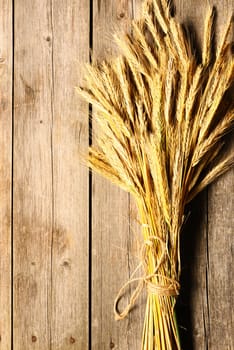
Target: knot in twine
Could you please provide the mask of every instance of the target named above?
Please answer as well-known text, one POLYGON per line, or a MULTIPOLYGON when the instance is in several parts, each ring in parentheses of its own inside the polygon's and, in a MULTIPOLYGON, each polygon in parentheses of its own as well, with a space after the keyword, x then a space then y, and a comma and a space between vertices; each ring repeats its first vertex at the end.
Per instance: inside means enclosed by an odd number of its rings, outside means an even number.
POLYGON ((114 312, 116 320, 121 320, 125 318, 132 309, 143 290, 143 288, 146 288, 149 294, 153 294, 159 296, 165 296, 170 297, 179 295, 180 285, 178 281, 172 278, 163 275, 158 273, 158 271, 164 260, 166 255, 167 249, 166 243, 159 237, 155 236, 151 236, 146 240, 144 241, 141 252, 141 262, 135 270, 128 281, 122 286, 117 295, 114 302, 114 312), (152 249, 155 241, 158 241, 161 245, 162 249, 162 253, 153 273, 148 274, 148 253, 149 249, 152 249), (130 297, 129 303, 128 303, 121 313, 118 309, 118 304, 127 286, 128 286, 135 282, 139 282, 137 286, 130 297), (145 275, 141 277, 133 278, 133 277, 139 269, 139 268, 143 266, 145 271, 145 275), (163 280, 163 284, 153 281, 155 277, 163 280))

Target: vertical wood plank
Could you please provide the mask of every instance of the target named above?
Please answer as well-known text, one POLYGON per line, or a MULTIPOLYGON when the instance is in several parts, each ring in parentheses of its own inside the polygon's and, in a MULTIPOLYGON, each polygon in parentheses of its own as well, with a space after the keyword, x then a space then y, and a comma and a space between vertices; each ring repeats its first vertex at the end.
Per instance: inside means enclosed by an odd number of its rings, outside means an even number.
MULTIPOLYGON (((182 243, 181 245, 182 265, 181 288, 181 294, 178 303, 177 308, 179 328, 183 345, 189 348, 206 350, 207 334, 206 329, 208 322, 207 287, 206 271, 207 267, 207 252, 206 248, 207 238, 207 198, 206 193, 202 193, 191 206, 191 217, 181 236, 182 243)), ((204 22, 207 7, 207 3, 201 1, 197 2, 191 1, 175 0, 176 14, 181 22, 190 27, 193 32, 194 39, 198 45, 201 45, 204 22)))
POLYGON ((52 149, 51 140, 52 118, 52 51, 51 44, 48 39, 51 35, 51 10, 50 1, 45 0, 37 1, 24 0, 15 2, 15 32, 14 109, 14 218, 14 248, 13 252, 14 264, 13 268, 14 274, 14 332, 13 336, 14 350, 50 349, 51 334, 51 256, 53 207, 52 198, 53 189, 52 176, 52 149))
POLYGON ((82 0, 68 1, 53 0, 53 19, 52 23, 53 31, 51 41, 53 52, 53 163, 54 228, 52 254, 52 350, 59 350, 78 349, 87 350, 89 345, 88 336, 88 325, 89 293, 88 289, 89 259, 88 247, 89 237, 88 223, 89 199, 89 179, 88 168, 82 165, 77 151, 87 152, 89 137, 88 105, 79 100, 74 87, 80 84, 80 73, 77 65, 89 61, 89 1, 82 0))
MULTIPOLYGON (((234 324, 234 313, 233 306, 234 302, 233 281, 233 270, 234 256, 233 252, 234 204, 234 170, 233 168, 208 189, 207 241, 207 255, 208 259, 207 274, 207 287, 208 313, 209 323, 207 333, 208 337, 207 342, 209 350, 213 350, 217 349, 224 350, 230 350, 234 348, 234 338, 233 334, 234 324)), ((234 0, 221 1, 213 2, 217 5, 218 15, 218 22, 219 34, 221 35, 226 25, 227 19, 234 11, 234 0)), ((234 153, 233 132, 229 152, 234 153)), ((234 89, 231 97, 234 98, 234 89)))
POLYGON ((233 318, 234 314, 233 307, 234 302, 233 283, 233 236, 234 218, 233 214, 234 210, 234 172, 233 169, 228 173, 224 175, 220 180, 209 189, 208 194, 208 240, 207 245, 208 255, 208 266, 207 291, 209 318, 208 332, 208 349, 214 350, 218 348, 222 350, 226 349, 230 350, 234 348, 234 342, 233 331, 234 327, 233 318))
MULTIPOLYGON (((98 176, 93 174, 92 193, 92 349, 130 349, 129 344, 129 317, 119 323, 114 320, 113 305, 115 296, 124 282, 128 280, 130 272, 129 259, 129 195, 98 176)), ((93 0, 93 57, 100 60, 109 56, 116 52, 116 48, 111 35, 116 30, 126 30, 129 24, 133 12, 132 2, 127 0, 117 2, 115 1, 93 0)), ((93 128, 95 135, 97 130, 94 122, 93 128)), ((123 303, 127 303, 127 298, 123 298, 123 303)))
MULTIPOLYGON (((234 302, 233 281, 233 262, 234 264, 233 253, 234 203, 234 169, 232 169, 222 177, 208 189, 207 242, 207 255, 208 259, 207 272, 207 290, 208 316, 209 322, 207 332, 207 342, 209 350, 213 350, 217 349, 224 350, 230 350, 234 348, 234 339, 233 335, 234 323, 234 313, 233 306, 234 302)), ((221 1, 213 2, 217 5, 218 15, 217 21, 218 21, 219 34, 221 34, 226 25, 227 19, 234 11, 234 0, 221 1)), ((230 148, 230 152, 234 153, 233 132, 232 134, 230 148)), ((234 97, 234 90, 232 94, 232 100, 234 97)))
MULTIPOLYGON (((130 276, 139 264, 141 260, 141 256, 140 256, 142 247, 143 239, 141 230, 141 226, 139 224, 138 210, 136 206, 135 200, 130 196, 129 230, 128 244, 129 260, 129 264, 130 276)), ((141 349, 142 337, 143 326, 144 322, 146 305, 146 298, 147 294, 144 290, 139 297, 137 301, 135 306, 129 314, 128 316, 129 320, 129 341, 129 349, 141 349)), ((141 15, 142 6, 143 0, 132 0, 133 16, 132 14, 133 19, 138 19, 141 15)), ((133 285, 130 288, 130 293, 133 293, 134 289, 137 286, 133 285)), ((139 271, 140 276, 144 271, 139 271)))
POLYGON ((11 346, 11 203, 12 149, 12 6, 11 1, 5 0, 0 0, 0 7, 1 8, 0 15, 0 151, 0 237, 0 323, 0 350, 10 350, 11 346))

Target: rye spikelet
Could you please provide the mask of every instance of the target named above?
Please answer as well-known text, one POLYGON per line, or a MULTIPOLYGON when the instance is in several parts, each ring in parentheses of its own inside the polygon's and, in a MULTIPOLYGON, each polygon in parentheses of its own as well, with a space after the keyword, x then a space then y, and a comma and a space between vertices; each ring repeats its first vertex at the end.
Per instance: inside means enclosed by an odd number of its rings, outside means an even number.
POLYGON ((229 94, 234 80, 234 61, 229 38, 232 22, 231 16, 218 49, 213 53, 214 9, 208 9, 205 25, 202 58, 200 62, 194 52, 188 35, 180 23, 172 16, 166 0, 149 0, 144 3, 141 21, 133 21, 131 33, 116 39, 122 52, 119 57, 107 62, 97 63, 87 66, 86 86, 78 89, 80 94, 96 108, 95 118, 99 125, 98 135, 95 145, 89 148, 88 164, 91 168, 128 192, 134 197, 138 206, 144 240, 141 263, 144 273, 143 278, 133 278, 121 289, 115 304, 116 319, 120 319, 126 316, 144 287, 148 290, 142 345, 142 350, 168 350, 181 349, 174 309, 176 297, 179 293, 180 265, 180 231, 185 218, 186 206, 193 198, 209 184, 233 165, 234 157, 230 155, 222 158, 223 136, 233 128, 234 116, 234 103, 229 94), (118 300, 125 287, 133 281, 138 281, 138 286, 132 296, 129 304, 123 312, 118 311, 118 300))

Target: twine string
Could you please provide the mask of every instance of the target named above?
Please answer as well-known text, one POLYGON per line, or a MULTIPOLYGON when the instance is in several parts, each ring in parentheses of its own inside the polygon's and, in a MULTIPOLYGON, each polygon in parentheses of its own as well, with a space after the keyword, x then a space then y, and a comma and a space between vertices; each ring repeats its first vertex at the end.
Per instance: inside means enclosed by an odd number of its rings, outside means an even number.
POLYGON ((127 282, 121 287, 115 299, 114 304, 114 312, 116 320, 122 320, 128 315, 130 311, 134 306, 138 298, 142 292, 145 287, 149 294, 153 294, 159 296, 165 296, 170 297, 179 295, 180 286, 179 282, 172 278, 163 275, 158 273, 158 271, 164 260, 166 256, 167 248, 166 243, 159 237, 155 236, 151 236, 146 240, 144 242, 141 251, 141 262, 134 271, 127 282), (152 248, 156 240, 161 244, 162 249, 162 253, 154 270, 153 274, 148 274, 148 250, 152 248), (120 312, 118 308, 118 304, 127 287, 132 284, 138 282, 136 287, 131 295, 128 303, 122 311, 120 312), (136 273, 143 265, 145 272, 144 276, 140 277, 134 277, 136 273), (157 283, 152 279, 156 277, 158 280, 163 279, 164 283, 165 284, 157 283))

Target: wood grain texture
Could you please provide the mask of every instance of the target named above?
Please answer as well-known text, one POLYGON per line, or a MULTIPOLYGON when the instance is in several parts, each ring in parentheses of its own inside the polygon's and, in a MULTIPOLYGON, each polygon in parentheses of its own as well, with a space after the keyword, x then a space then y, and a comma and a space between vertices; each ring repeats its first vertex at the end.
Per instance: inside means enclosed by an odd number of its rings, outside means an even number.
MULTIPOLYGON (((129 229, 128 246, 128 266, 129 264, 130 275, 133 273, 141 260, 141 252, 143 240, 142 236, 141 227, 139 224, 138 210, 136 206, 135 200, 130 195, 129 229)), ((135 306, 128 316, 129 322, 129 350, 134 349, 141 349, 142 335, 143 325, 145 316, 146 300, 146 294, 144 290, 138 299, 135 306)), ((135 19, 139 18, 141 14, 142 4, 142 0, 132 0, 132 18, 135 19)), ((136 286, 134 284, 130 286, 128 295, 132 294, 136 286)), ((140 277, 143 271, 139 271, 139 275, 140 277)))
POLYGON ((11 346, 11 187, 12 183, 11 179, 12 175, 12 8, 11 1, 5 0, 0 0, 0 59, 0 151, 0 237, 0 322, 0 350, 10 350, 11 346))
MULTIPOLYGON (((224 350, 229 350, 234 349, 234 336, 233 332, 234 326, 234 290, 233 275, 234 253, 233 245, 234 221, 234 170, 233 168, 209 188, 207 194, 208 198, 207 215, 207 256, 208 260, 207 269, 207 281, 208 315, 209 323, 207 329, 207 339, 208 349, 214 350, 218 348, 224 350)), ((226 24, 226 20, 234 10, 234 0, 220 1, 217 3, 219 36, 221 34, 226 24)), ((229 142, 229 152, 234 153, 234 141, 233 143, 234 132, 231 135, 231 142, 229 142)))
POLYGON ((233 235, 234 219, 233 215, 234 209, 234 171, 232 170, 224 176, 214 185, 208 191, 208 236, 207 247, 208 253, 207 284, 208 308, 209 314, 208 337, 207 342, 210 349, 225 349, 230 350, 234 348, 234 339, 233 335, 234 323, 234 313, 233 306, 234 302, 233 281, 233 235))
POLYGON ((53 5, 52 26, 53 30, 51 41, 53 53, 53 126, 52 130, 53 158, 53 206, 54 210, 53 221, 52 268, 52 318, 51 337, 52 341, 51 350, 66 350, 70 349, 87 350, 89 345, 88 334, 89 292, 88 288, 89 270, 89 256, 88 251, 89 233, 88 229, 89 197, 89 181, 88 168, 81 164, 79 152, 86 152, 89 143, 88 116, 88 105, 79 100, 75 88, 80 82, 79 64, 89 61, 89 2, 84 0, 66 1, 54 0, 53 5))
POLYGON ((47 38, 52 36, 51 9, 50 4, 47 0, 35 1, 15 1, 15 12, 14 35, 15 39, 14 68, 14 173, 13 229, 14 247, 13 254, 14 264, 13 268, 14 276, 14 296, 13 313, 14 331, 13 336, 14 350, 24 350, 38 349, 49 350, 51 342, 51 280, 52 276, 51 263, 51 255, 53 212, 52 196, 53 192, 52 165, 52 146, 51 142, 52 122, 52 52, 51 43, 47 38))
POLYGON ((87 349, 88 344, 88 170, 79 161, 78 152, 88 146, 88 107, 77 98, 75 91, 75 85, 79 84, 78 62, 88 61, 89 52, 89 5, 84 1, 77 1, 73 3, 55 1, 50 3, 46 2, 20 2, 15 8, 15 139, 14 160, 16 164, 14 175, 14 327, 14 349, 31 349, 32 346, 39 349, 87 349), (77 18, 83 18, 78 23, 77 18))
MULTIPOLYGON (((130 319, 126 319, 121 322, 114 321, 113 305, 115 296, 124 282, 128 280, 130 274, 129 257, 129 212, 130 206, 129 195, 98 176, 93 174, 92 191, 92 349, 130 349, 129 344, 130 341, 134 343, 133 348, 138 348, 134 336, 131 332, 133 325, 130 326, 130 319)), ((93 53, 94 59, 100 59, 106 58, 114 54, 118 51, 113 41, 112 32, 127 30, 133 11, 132 3, 127 0, 118 2, 112 1, 95 0, 93 3, 93 53)), ((95 123, 93 124, 94 136, 97 131, 95 123)), ((127 298, 123 298, 123 304, 127 302, 127 298)))

